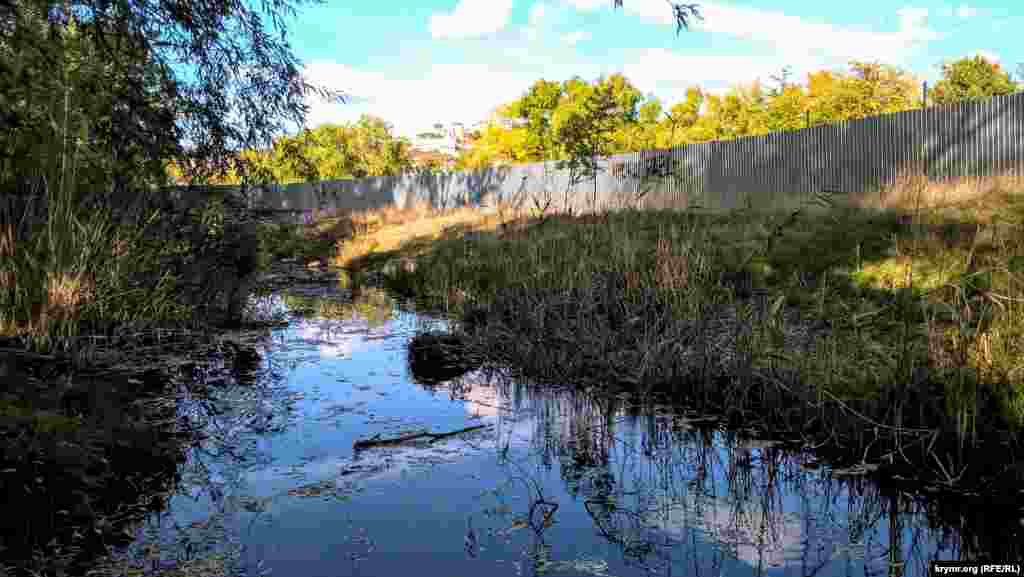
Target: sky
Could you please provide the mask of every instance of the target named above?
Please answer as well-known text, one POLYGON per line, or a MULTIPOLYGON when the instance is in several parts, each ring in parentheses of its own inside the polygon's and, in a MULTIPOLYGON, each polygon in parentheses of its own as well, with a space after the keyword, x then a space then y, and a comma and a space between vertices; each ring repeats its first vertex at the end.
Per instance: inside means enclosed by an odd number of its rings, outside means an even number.
POLYGON ((1024 53, 1011 47, 1024 22, 1024 0, 976 0, 967 3, 936 0, 696 0, 703 18, 677 35, 668 0, 625 0, 622 9, 614 9, 612 0, 327 0, 325 5, 305 5, 290 23, 289 41, 297 57, 305 63, 304 75, 312 83, 342 91, 350 97, 345 104, 328 103, 311 97, 308 125, 353 121, 366 112, 390 121, 397 135, 411 137, 437 123, 484 121, 497 106, 520 97, 538 78, 561 81, 576 75, 588 80, 621 72, 644 94, 658 97, 667 107, 681 99, 690 85, 721 94, 732 85, 759 79, 767 84, 788 65, 792 80, 805 81, 807 72, 825 69, 846 69, 850 59, 885 62, 901 67, 932 83, 939 78, 942 62, 980 53, 1014 72, 1024 53))

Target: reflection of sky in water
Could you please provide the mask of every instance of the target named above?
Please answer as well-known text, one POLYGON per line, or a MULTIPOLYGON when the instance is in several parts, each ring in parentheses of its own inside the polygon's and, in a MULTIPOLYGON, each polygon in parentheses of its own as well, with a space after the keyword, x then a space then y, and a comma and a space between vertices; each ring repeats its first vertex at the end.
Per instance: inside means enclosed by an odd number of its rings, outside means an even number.
MULTIPOLYGON (((658 442, 658 432, 615 411, 607 418, 593 402, 565 393, 530 393, 515 387, 501 394, 481 371, 463 377, 463 387, 428 389, 410 382, 405 357, 406 341, 423 322, 411 313, 396 311, 394 318, 375 328, 360 320, 294 319, 289 327, 275 330, 263 357, 263 369, 281 377, 279 396, 288 393, 292 414, 274 417, 287 425, 279 433, 240 432, 228 442, 248 457, 244 463, 219 454, 213 441, 194 451, 184 469, 206 472, 185 475, 185 495, 175 497, 162 520, 153 519, 153 528, 170 547, 181 538, 174 524, 194 533, 189 524, 209 520, 211 509, 225 512, 223 534, 244 544, 247 564, 262 559, 275 575, 407 575, 411 570, 428 575, 474 574, 505 575, 532 574, 537 557, 546 550, 551 574, 606 574, 840 575, 884 572, 889 527, 881 514, 862 532, 851 511, 870 508, 865 499, 826 479, 824 471, 804 471, 795 459, 761 448, 744 449, 720 434, 711 449, 702 449, 696 434, 690 441, 658 442), (419 431, 446 432, 482 424, 491 429, 434 443, 420 441, 354 454, 353 442, 377 435, 388 438, 419 431), (552 524, 538 536, 522 523, 538 495, 559 505, 552 524), (606 438, 607 465, 592 440, 606 438), (477 547, 468 555, 466 535, 471 526, 477 547)), ((926 558, 937 549, 937 537, 927 531, 923 539, 908 526, 900 535, 905 550, 915 537, 926 558)), ((213 419, 210 426, 236 431, 213 419)), ((228 409, 246 405, 233 397, 228 409)), ((262 390, 258 383, 243 390, 262 390)))

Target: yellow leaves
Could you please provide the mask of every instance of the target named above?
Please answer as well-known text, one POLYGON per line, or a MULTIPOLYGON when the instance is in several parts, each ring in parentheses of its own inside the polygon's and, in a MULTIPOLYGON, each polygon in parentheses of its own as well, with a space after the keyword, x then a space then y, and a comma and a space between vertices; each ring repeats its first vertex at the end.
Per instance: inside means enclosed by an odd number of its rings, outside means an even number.
POLYGON ((808 89, 810 98, 820 98, 832 92, 836 83, 836 77, 832 72, 828 71, 811 72, 808 76, 808 89))
POLYGON ((944 64, 942 68, 943 76, 931 92, 931 100, 937 104, 948 104, 969 100, 976 100, 1013 93, 1021 88, 997 64, 990 62, 981 56, 965 58, 944 64))

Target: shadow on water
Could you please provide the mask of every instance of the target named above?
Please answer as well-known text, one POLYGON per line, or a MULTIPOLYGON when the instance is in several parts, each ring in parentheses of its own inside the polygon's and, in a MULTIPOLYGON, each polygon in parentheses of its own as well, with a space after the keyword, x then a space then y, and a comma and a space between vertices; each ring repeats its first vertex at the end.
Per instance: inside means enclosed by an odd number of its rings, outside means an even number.
MULTIPOLYGON (((167 495, 127 525, 131 544, 110 542, 113 561, 151 573, 166 567, 218 567, 229 574, 322 575, 400 575, 413 566, 432 576, 486 571, 490 575, 790 574, 811 575, 884 574, 927 575, 929 560, 978 558, 1014 562, 1024 551, 1020 502, 982 506, 983 497, 942 495, 892 478, 881 482, 860 471, 833 468, 826 453, 793 440, 757 439, 748 431, 658 397, 626 393, 600 395, 567 387, 539 386, 513 378, 508 370, 478 367, 452 379, 414 379, 408 356, 415 335, 444 335, 446 321, 418 314, 379 289, 366 287, 354 292, 336 285, 276 290, 258 304, 288 318, 288 324, 251 340, 239 339, 199 362, 180 364, 172 376, 173 417, 197 438, 175 470, 160 469, 175 483, 165 492, 139 483, 138 493, 167 495), (353 445, 369 440, 381 443, 357 452, 353 445)), ((110 455, 127 472, 148 466, 117 448, 110 455)), ((57 505, 38 503, 39 514, 49 516, 57 505)))

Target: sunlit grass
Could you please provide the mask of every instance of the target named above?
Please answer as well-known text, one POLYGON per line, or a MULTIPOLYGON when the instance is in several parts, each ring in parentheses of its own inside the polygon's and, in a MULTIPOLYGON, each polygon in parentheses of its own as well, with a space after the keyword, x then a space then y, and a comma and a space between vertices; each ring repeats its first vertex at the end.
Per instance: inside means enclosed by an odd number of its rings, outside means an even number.
POLYGON ((493 231, 503 222, 498 215, 483 213, 476 208, 461 208, 443 211, 435 211, 424 209, 401 211, 390 210, 351 216, 353 232, 351 237, 337 239, 335 255, 331 261, 335 266, 350 267, 376 254, 393 252, 412 242, 427 243, 441 239, 445 234, 457 228, 463 232, 493 231))
POLYGON ((51 206, 43 222, 35 221, 28 215, 4 214, 3 221, 24 223, 17 229, 8 224, 0 250, 6 258, 0 280, 0 336, 26 336, 39 348, 49 348, 62 338, 77 336, 80 321, 99 319, 112 321, 180 319, 189 317, 190 309, 177 300, 172 283, 159 281, 149 286, 132 286, 129 282, 132 274, 155 269, 158 249, 151 245, 132 245, 126 234, 105 222, 103 213, 82 214, 60 207, 60 199, 51 198, 51 206))

